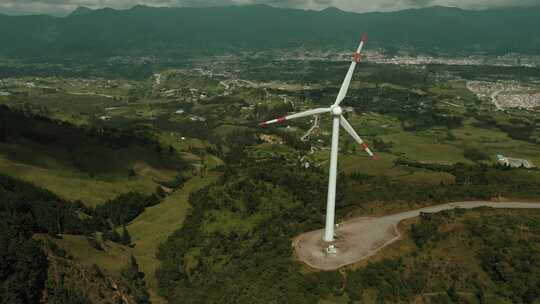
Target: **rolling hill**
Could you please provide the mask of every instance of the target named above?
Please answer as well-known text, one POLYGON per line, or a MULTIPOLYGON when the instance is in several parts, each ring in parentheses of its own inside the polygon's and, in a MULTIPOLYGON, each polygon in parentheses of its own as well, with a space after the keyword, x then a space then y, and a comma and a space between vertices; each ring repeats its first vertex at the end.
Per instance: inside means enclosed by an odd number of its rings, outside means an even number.
POLYGON ((66 123, 2 106, 0 110, 0 169, 3 173, 44 187, 69 200, 80 200, 92 207, 129 191, 139 191, 146 194, 152 194, 158 185, 166 181, 171 181, 178 172, 187 168, 187 162, 172 150, 163 148, 152 135, 133 131, 110 129, 82 128, 66 123))

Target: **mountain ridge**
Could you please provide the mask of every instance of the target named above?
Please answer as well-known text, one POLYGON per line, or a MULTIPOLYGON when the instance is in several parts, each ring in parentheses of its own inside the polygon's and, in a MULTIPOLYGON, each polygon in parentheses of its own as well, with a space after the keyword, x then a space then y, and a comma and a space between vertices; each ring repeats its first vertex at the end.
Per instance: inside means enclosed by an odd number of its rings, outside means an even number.
POLYGON ((333 8, 318 11, 278 8, 264 5, 201 8, 185 7, 159 7, 137 6, 127 10, 117 10, 106 8, 89 11, 82 9, 82 14, 72 14, 67 17, 29 16, 0 16, 0 43, 7 47, 0 49, 0 56, 19 58, 51 58, 106 57, 128 55, 178 56, 182 53, 218 53, 226 49, 255 49, 288 48, 306 45, 310 47, 319 48, 353 46, 360 32, 368 32, 371 38, 370 42, 371 48, 399 48, 405 46, 425 52, 465 52, 501 54, 512 52, 539 54, 540 48, 540 28, 540 6, 532 8, 517 8, 476 11, 440 6, 391 12, 352 13, 333 8))
POLYGON ((12 15, 0 12, 0 16, 14 16, 12 17, 29 16, 44 15, 59 18, 65 18, 80 15, 78 11, 89 12, 94 12, 102 10, 127 11, 143 8, 154 9, 198 9, 221 8, 259 7, 275 9, 296 10, 310 12, 336 12, 361 15, 377 13, 382 14, 408 11, 429 10, 455 10, 465 12, 480 12, 504 10, 510 10, 514 9, 519 10, 524 10, 540 8, 540 4, 520 7, 506 7, 477 9, 465 9, 454 6, 434 5, 433 6, 408 8, 392 11, 375 11, 357 12, 344 10, 334 6, 330 6, 319 10, 278 7, 269 5, 262 3, 260 4, 234 5, 204 6, 176 6, 164 7, 139 4, 123 9, 116 9, 106 6, 101 8, 93 9, 82 5, 77 7, 72 11, 64 16, 45 14, 36 14, 12 15))
POLYGON ((83 6, 79 6, 69 14, 65 17, 74 16, 78 16, 88 14, 94 11, 93 9, 83 6))

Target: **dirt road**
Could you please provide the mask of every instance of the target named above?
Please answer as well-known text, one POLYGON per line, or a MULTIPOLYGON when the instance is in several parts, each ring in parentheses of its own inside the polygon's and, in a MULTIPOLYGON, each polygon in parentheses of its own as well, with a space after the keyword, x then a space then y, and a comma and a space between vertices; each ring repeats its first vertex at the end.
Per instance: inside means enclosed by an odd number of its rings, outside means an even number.
POLYGON ((540 203, 508 202, 490 202, 476 201, 474 202, 457 202, 438 205, 376 218, 358 218, 340 224, 336 231, 336 245, 338 249, 337 254, 328 254, 323 250, 327 245, 322 240, 323 230, 312 231, 301 235, 294 239, 293 244, 296 254, 301 261, 313 268, 321 270, 334 270, 347 265, 358 262, 373 255, 388 245, 400 239, 400 235, 397 226, 401 221, 419 216, 422 213, 433 213, 456 208, 463 208, 468 209, 485 206, 495 208, 528 209, 540 209, 540 203))
POLYGON ((502 91, 503 90, 499 90, 494 92, 490 95, 490 96, 492 103, 496 106, 497 110, 501 111, 504 110, 500 104, 498 102, 497 97, 502 91))

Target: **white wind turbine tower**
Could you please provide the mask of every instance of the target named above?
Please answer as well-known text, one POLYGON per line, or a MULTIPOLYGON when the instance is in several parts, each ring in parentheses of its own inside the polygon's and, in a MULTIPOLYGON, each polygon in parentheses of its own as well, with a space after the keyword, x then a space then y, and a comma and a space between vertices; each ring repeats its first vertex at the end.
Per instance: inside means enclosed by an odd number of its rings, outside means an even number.
POLYGON ((335 201, 336 193, 337 166, 338 154, 338 147, 340 124, 353 138, 372 158, 377 159, 364 141, 360 137, 345 118, 342 116, 343 112, 340 104, 346 96, 356 65, 360 62, 362 49, 367 41, 367 35, 363 34, 361 41, 357 50, 354 54, 351 64, 341 87, 338 95, 334 104, 328 108, 318 108, 282 117, 261 123, 260 126, 264 127, 270 124, 277 123, 282 123, 288 120, 325 113, 330 113, 333 118, 332 139, 330 161, 329 178, 326 215, 325 232, 323 238, 324 242, 334 242, 334 236, 335 201))

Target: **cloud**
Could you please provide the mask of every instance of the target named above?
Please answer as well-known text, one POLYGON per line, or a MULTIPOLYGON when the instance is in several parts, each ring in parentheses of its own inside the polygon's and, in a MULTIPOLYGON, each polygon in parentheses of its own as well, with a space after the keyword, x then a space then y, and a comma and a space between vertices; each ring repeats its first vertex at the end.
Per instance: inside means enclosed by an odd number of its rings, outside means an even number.
POLYGON ((255 4, 266 4, 271 6, 318 10, 333 6, 343 10, 356 12, 379 11, 391 11, 409 8, 417 8, 436 5, 458 7, 466 9, 483 9, 497 7, 529 6, 540 5, 540 0, 0 0, 0 12, 11 14, 25 14, 29 13, 38 14, 67 14, 78 6, 87 6, 93 8, 109 7, 119 9, 125 9, 140 4, 155 6, 193 6, 200 7, 255 4))

